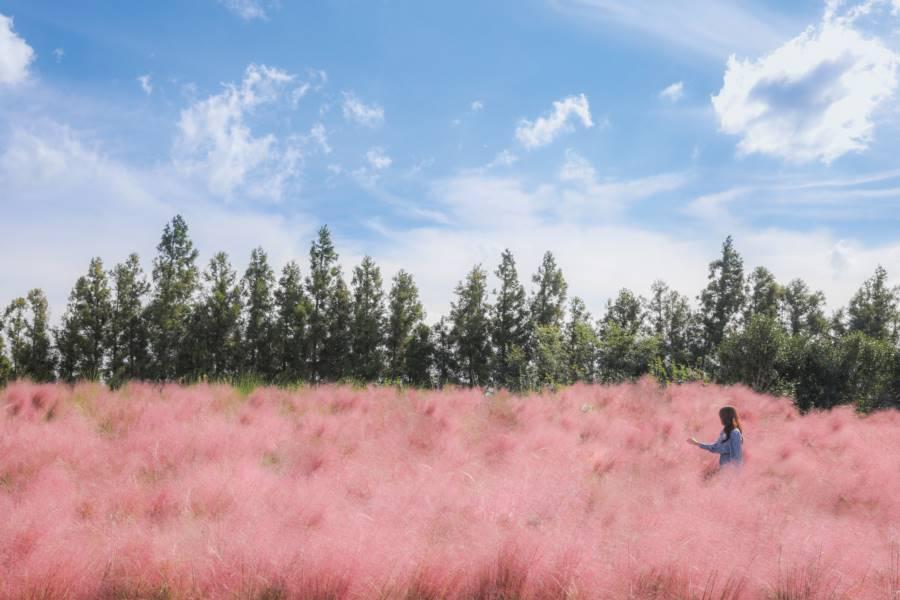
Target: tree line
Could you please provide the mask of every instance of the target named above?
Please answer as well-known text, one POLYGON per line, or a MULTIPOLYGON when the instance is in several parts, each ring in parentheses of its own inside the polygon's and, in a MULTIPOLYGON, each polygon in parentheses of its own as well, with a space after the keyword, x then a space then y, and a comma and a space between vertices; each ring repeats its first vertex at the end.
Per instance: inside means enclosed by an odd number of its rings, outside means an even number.
POLYGON ((654 282, 647 298, 623 288, 596 321, 580 298, 569 296, 567 282, 551 251, 546 253, 526 292, 511 251, 503 251, 495 271, 497 286, 489 291, 485 267, 476 264, 456 287, 449 314, 429 326, 413 276, 402 269, 392 278, 387 294, 379 267, 368 255, 353 269, 348 287, 328 227, 322 227, 311 245, 306 273, 292 260, 276 275, 263 248, 253 249, 247 269, 240 277, 224 252, 216 253, 201 272, 185 220, 177 215, 164 229, 148 278, 136 253, 108 271, 99 257, 91 260, 86 274, 77 279, 59 326, 51 327, 46 296, 39 288, 11 302, 0 317, 0 385, 17 378, 50 381, 102 380, 115 387, 131 380, 172 381, 233 381, 244 378, 278 384, 354 381, 437 387, 448 385, 492 386, 521 391, 582 381, 609 383, 633 380, 649 373, 663 384, 697 380, 745 384, 758 391, 791 395, 802 410, 852 403, 861 411, 900 406, 899 291, 888 285, 886 271, 880 265, 847 305, 826 317, 824 293, 812 290, 799 278, 782 286, 768 269, 758 266, 746 276, 742 259, 728 236, 718 257, 709 264, 708 283, 694 303, 661 281, 654 282))

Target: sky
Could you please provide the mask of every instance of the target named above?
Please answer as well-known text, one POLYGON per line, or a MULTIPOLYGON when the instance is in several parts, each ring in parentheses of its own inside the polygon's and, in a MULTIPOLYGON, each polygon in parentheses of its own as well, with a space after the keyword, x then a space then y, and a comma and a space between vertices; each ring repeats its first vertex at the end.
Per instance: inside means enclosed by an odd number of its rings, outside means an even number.
POLYGON ((242 271, 253 247, 265 247, 276 270, 295 258, 305 270, 310 242, 324 223, 332 230, 346 276, 365 254, 375 257, 387 282, 401 267, 415 275, 430 322, 447 312, 456 285, 476 262, 493 272, 505 247, 514 251, 523 282, 537 269, 544 251, 553 251, 569 282, 570 294, 582 297, 596 316, 621 287, 646 295, 657 278, 693 298, 706 283, 707 267, 731 234, 748 270, 763 264, 783 283, 800 276, 838 308, 881 263, 893 277, 900 266, 900 108, 897 82, 900 59, 900 0, 814 1, 515 0, 439 2, 319 0, 159 0, 155 2, 0 0, 0 306, 38 286, 48 293, 54 318, 62 313, 70 288, 96 255, 109 267, 138 251, 148 272, 162 228, 176 213, 184 215, 203 264, 222 249, 242 271))

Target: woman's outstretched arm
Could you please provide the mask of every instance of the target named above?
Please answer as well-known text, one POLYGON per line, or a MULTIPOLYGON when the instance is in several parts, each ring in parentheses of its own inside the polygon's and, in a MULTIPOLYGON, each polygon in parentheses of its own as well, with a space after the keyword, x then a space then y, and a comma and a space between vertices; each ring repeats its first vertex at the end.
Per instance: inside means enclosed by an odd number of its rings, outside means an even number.
POLYGON ((701 448, 708 451, 718 454, 723 454, 728 453, 731 451, 729 443, 725 442, 723 436, 719 436, 721 437, 715 442, 711 444, 700 443, 696 444, 701 448))

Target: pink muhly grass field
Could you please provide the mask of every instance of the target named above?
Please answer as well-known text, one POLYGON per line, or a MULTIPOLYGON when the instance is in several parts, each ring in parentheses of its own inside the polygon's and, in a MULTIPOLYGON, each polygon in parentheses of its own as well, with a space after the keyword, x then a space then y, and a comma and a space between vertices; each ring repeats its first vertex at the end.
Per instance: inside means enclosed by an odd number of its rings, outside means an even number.
POLYGON ((484 397, 478 389, 431 392, 377 388, 322 387, 290 391, 260 388, 245 398, 228 386, 131 385, 115 393, 101 386, 12 384, 0 394, 0 597, 83 598, 897 598, 900 580, 900 412, 881 412, 861 419, 848 408, 800 416, 788 400, 755 394, 743 388, 688 385, 663 389, 647 381, 612 387, 579 385, 543 395, 484 397), (710 442, 720 433, 716 410, 725 403, 737 406, 745 429, 745 464, 741 473, 716 473, 717 457, 684 443, 691 434, 710 442))

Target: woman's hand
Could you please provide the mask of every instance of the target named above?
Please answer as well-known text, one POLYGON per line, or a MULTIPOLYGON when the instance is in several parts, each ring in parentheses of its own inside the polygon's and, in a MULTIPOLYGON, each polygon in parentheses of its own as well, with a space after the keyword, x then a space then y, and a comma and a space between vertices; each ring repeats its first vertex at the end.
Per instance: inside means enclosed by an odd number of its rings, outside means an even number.
POLYGON ((695 438, 691 437, 686 441, 690 444, 695 445, 699 445, 699 443, 695 438))

